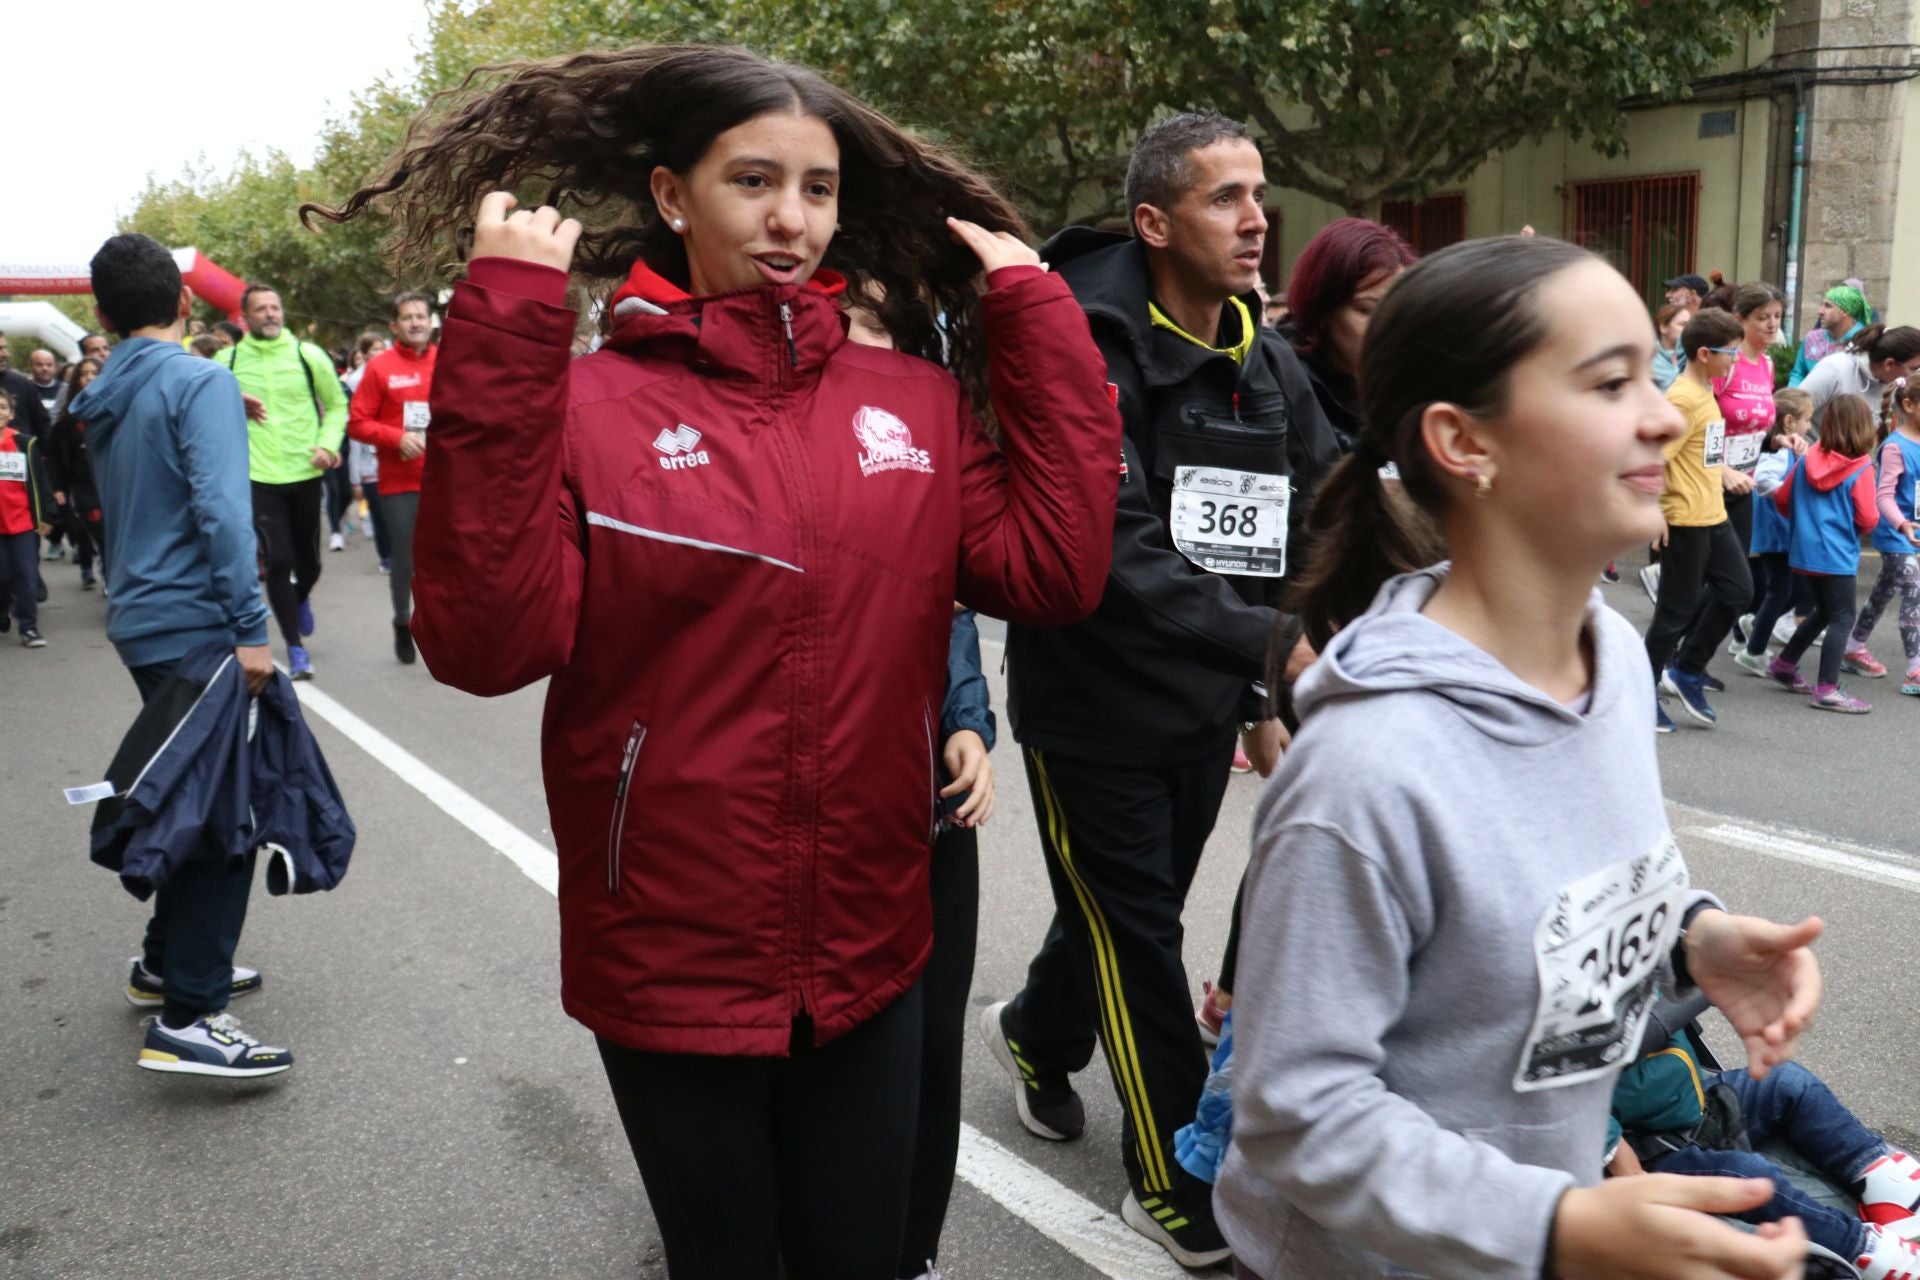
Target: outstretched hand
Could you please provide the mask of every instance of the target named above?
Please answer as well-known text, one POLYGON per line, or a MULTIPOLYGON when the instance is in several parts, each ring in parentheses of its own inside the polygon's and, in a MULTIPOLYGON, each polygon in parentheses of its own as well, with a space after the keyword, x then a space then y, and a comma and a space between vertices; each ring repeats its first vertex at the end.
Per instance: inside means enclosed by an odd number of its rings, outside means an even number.
POLYGON ((1038 266, 1042 263, 1037 251, 1009 232, 990 232, 977 224, 960 218, 950 217, 946 221, 953 239, 971 250, 979 259, 986 274, 1010 266, 1038 266))
POLYGON ((1824 931, 1823 921, 1814 916, 1790 926, 1710 908, 1694 917, 1685 936, 1686 965, 1695 982, 1741 1036, 1749 1056, 1749 1075, 1761 1080, 1771 1068, 1791 1059, 1819 1004, 1823 988, 1818 962, 1809 947, 1824 931))
POLYGON ((501 257, 531 262, 566 271, 583 229, 580 222, 571 218, 562 219, 558 211, 550 206, 542 206, 532 211, 514 211, 518 201, 510 192, 494 191, 482 198, 475 224, 472 255, 501 257))

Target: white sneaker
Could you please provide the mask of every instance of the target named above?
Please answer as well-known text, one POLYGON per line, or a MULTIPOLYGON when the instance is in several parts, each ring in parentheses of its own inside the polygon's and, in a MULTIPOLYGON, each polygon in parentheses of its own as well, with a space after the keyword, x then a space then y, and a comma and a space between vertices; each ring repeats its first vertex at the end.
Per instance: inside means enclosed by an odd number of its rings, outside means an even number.
POLYGON ((1728 651, 1729 655, 1737 655, 1745 651, 1747 639, 1751 634, 1755 616, 1750 613, 1741 616, 1737 621, 1730 635, 1728 651))
POLYGON ((1639 570, 1639 578, 1650 601, 1657 603, 1661 569, 1659 564, 1651 564, 1639 570))
POLYGON ((1863 1220, 1896 1236, 1910 1240, 1920 1237, 1920 1162, 1904 1151, 1894 1149, 1869 1165, 1863 1176, 1865 1186, 1860 1200, 1859 1213, 1863 1220))
POLYGON ((1907 1280, 1920 1272, 1920 1245, 1875 1226, 1868 1226, 1867 1231, 1866 1251, 1855 1260, 1862 1280, 1907 1280))
POLYGON ((1780 618, 1774 625, 1772 634, 1773 642, 1777 644, 1783 645, 1790 641, 1799 625, 1799 621, 1793 614, 1789 613, 1780 618))
POLYGON ((336 552, 345 550, 345 535, 341 532, 336 532, 330 535, 329 544, 329 550, 336 552))
POLYGON ((290 1069, 294 1060, 290 1049, 265 1045, 241 1029, 237 1021, 226 1012, 199 1018, 183 1029, 167 1028, 158 1014, 146 1019, 147 1035, 136 1065, 152 1071, 239 1078, 273 1075, 290 1069))

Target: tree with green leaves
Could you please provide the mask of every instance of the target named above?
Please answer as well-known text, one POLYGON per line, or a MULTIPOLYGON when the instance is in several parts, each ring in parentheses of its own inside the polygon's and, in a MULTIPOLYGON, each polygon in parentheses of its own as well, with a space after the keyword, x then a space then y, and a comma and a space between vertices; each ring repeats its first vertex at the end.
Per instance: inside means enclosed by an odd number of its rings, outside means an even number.
POLYGON ((279 155, 246 158, 231 175, 197 171, 148 187, 127 225, 174 245, 193 244, 234 271, 280 285, 296 320, 338 339, 383 313, 382 294, 431 281, 393 279, 379 260, 377 218, 312 234, 299 227, 294 211, 303 199, 334 203, 378 172, 422 110, 438 110, 432 96, 487 84, 486 64, 641 42, 727 39, 819 67, 856 94, 970 157, 1005 186, 1038 229, 1122 216, 1122 176, 1134 133, 1157 113, 1210 106, 1249 122, 1261 137, 1271 181, 1359 212, 1462 179, 1495 153, 1559 129, 1609 155, 1625 150, 1625 100, 1675 100, 1772 16, 1773 0, 1701 0, 1686 6, 1626 0, 1182 0, 1119 9, 1103 0, 1052 0, 1040 7, 995 0, 527 0, 440 0, 410 76, 369 86, 325 132, 318 160, 305 170, 279 155))

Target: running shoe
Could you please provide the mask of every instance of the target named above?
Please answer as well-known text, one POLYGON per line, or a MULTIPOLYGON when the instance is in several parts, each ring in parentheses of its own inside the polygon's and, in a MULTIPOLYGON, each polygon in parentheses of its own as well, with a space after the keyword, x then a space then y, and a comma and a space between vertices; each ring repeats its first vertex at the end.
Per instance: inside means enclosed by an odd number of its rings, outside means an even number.
MULTIPOLYGON (((138 956, 130 958, 130 971, 126 989, 126 1000, 135 1007, 158 1008, 164 1004, 165 985, 163 977, 154 974, 144 966, 143 957, 138 956)), ((233 969, 230 996, 239 997, 259 991, 264 984, 260 971, 236 965, 233 969)))
POLYGON ((307 681, 314 679, 314 670, 307 652, 303 646, 290 646, 289 651, 288 671, 290 679, 297 681, 307 681))
POLYGON ((411 665, 416 661, 416 648, 408 623, 397 622, 393 624, 394 634, 394 647, 397 660, 402 664, 411 665))
POLYGON ((1787 614, 1776 621, 1772 631, 1772 643, 1783 645, 1789 642, 1800 625, 1800 619, 1791 614, 1787 614))
POLYGON ((1686 672, 1676 666, 1668 666, 1662 676, 1660 688, 1678 697, 1685 713, 1701 724, 1711 726, 1717 722, 1717 715, 1705 699, 1705 676, 1686 672))
POLYGON ((1655 730, 1656 734, 1672 734, 1676 732, 1676 726, 1672 720, 1667 714, 1660 698, 1656 694, 1656 717, 1655 730))
POLYGON ((93 589, 97 581, 94 572, 89 568, 83 568, 81 571, 81 587, 84 591, 93 589))
POLYGON ((1234 774, 1247 774, 1252 772, 1252 766, 1242 747, 1236 743, 1233 759, 1230 766, 1230 772, 1234 774))
POLYGON ((1618 584, 1621 579, 1616 563, 1610 562, 1603 571, 1602 576, 1604 581, 1609 584, 1618 584))
POLYGON ((1182 1169, 1179 1173, 1175 1191, 1145 1195, 1130 1190, 1122 1206, 1122 1219, 1142 1236, 1165 1249, 1181 1265, 1190 1268, 1207 1268, 1226 1260, 1232 1253, 1214 1218, 1211 1207, 1211 1188, 1182 1169))
POLYGON ((1724 693, 1726 689, 1725 682, 1710 673, 1702 675, 1703 687, 1707 693, 1724 693))
POLYGON ((1875 659, 1864 646, 1847 649, 1843 657, 1842 666, 1843 670, 1868 678, 1881 678, 1887 676, 1887 668, 1875 659))
POLYGON ((1730 635, 1728 653, 1732 654, 1740 652, 1746 647, 1750 634, 1754 615, 1749 613, 1741 616, 1734 622, 1730 635))
POLYGON ((1639 579, 1650 601, 1657 603, 1661 570, 1659 564, 1651 564, 1639 570, 1639 579))
POLYGON ((147 1034, 136 1065, 153 1071, 235 1078, 247 1078, 278 1074, 291 1068, 294 1060, 290 1049, 264 1045, 258 1039, 244 1031, 231 1015, 224 1012, 202 1017, 182 1029, 167 1028, 158 1014, 145 1019, 147 1034))
POLYGON ((1920 696, 1920 668, 1915 668, 1905 675, 1900 693, 1911 696, 1920 696))
POLYGON ((337 531, 331 534, 329 541, 329 550, 333 552, 340 552, 346 549, 346 541, 344 532, 337 531))
POLYGON ((50 542, 42 550, 42 560, 48 562, 60 561, 65 558, 66 551, 63 545, 50 542))
POLYGON ((314 616, 310 601, 302 600, 298 606, 298 622, 300 634, 304 637, 312 635, 316 628, 314 616))
POLYGON ((29 627, 23 627, 21 631, 21 643, 23 647, 32 649, 46 647, 47 642, 37 629, 29 627))
POLYGON ((1754 654, 1742 649, 1734 654, 1735 664, 1757 677, 1764 678, 1768 676, 1769 659, 1763 654, 1754 654))
POLYGON ((1837 685, 1820 685, 1815 687, 1810 698, 1810 705, 1815 708, 1847 714, 1865 714, 1871 711, 1871 704, 1851 696, 1837 685))
POLYGON ((1022 1058, 1019 1044, 1005 1034, 1002 1017, 1008 1003, 1002 1000, 983 1009, 978 1023, 981 1035, 995 1059, 1012 1080, 1017 1113, 1024 1127, 1039 1137, 1053 1141, 1070 1141, 1080 1136, 1085 1127, 1084 1105, 1064 1073, 1040 1073, 1022 1058))
POLYGON ((1802 678, 1796 665, 1776 656, 1767 663, 1766 676, 1793 693, 1811 695, 1814 689, 1802 678))
POLYGON ((1862 1280, 1909 1280, 1920 1273, 1920 1245, 1877 1226, 1868 1226, 1864 1251, 1855 1261, 1862 1280))
POLYGON ((1203 998, 1195 1011, 1195 1019, 1199 1029, 1201 1041, 1211 1049, 1219 1045, 1225 1010, 1213 1000, 1215 989, 1212 983, 1203 981, 1203 998))
POLYGON ((1863 1173, 1864 1188, 1859 1205, 1860 1216, 1865 1221, 1906 1239, 1913 1239, 1920 1234, 1920 1164, 1909 1153, 1891 1148, 1887 1154, 1872 1162, 1863 1173))
POLYGON ((383 574, 391 574, 391 565, 390 560, 379 560, 379 572, 383 574))

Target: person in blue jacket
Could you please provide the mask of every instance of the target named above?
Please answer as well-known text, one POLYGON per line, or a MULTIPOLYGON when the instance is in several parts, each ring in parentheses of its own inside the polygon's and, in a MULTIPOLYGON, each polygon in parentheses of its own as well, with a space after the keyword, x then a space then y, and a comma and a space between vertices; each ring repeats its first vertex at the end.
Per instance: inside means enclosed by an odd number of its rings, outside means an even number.
MULTIPOLYGON (((249 692, 257 695, 273 675, 252 525, 245 412, 237 384, 224 368, 190 356, 180 343, 192 298, 169 251, 147 236, 121 235, 108 239, 90 262, 91 281, 101 322, 122 338, 99 375, 71 404, 72 414, 85 421, 106 525, 109 636, 145 703, 190 651, 213 641, 231 646, 249 692)), ((261 975, 232 964, 252 883, 253 858, 234 862, 209 857, 182 867, 157 896, 142 955, 133 958, 125 995, 133 1005, 161 1009, 149 1022, 138 1065, 152 1070, 233 1077, 283 1072, 293 1061, 287 1049, 261 1045, 225 1011, 231 996, 260 989, 261 975)))

